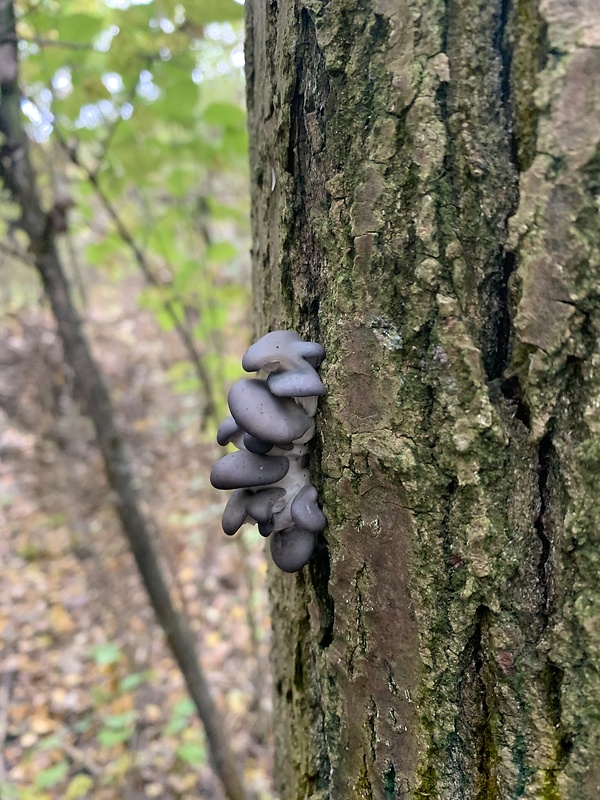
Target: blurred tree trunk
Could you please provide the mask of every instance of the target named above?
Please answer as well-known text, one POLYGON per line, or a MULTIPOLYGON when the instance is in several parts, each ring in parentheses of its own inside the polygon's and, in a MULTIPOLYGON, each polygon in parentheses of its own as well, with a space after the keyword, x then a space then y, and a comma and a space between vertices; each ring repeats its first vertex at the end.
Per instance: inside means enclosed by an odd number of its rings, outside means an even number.
POLYGON ((319 411, 320 438, 312 469, 329 521, 321 551, 299 575, 271 574, 277 774, 282 800, 383 798, 596 800, 600 795, 600 305, 600 4, 592 0, 364 0, 248 0, 247 61, 252 170, 255 297, 259 331, 288 326, 323 343, 328 351, 321 373, 330 390, 319 411))

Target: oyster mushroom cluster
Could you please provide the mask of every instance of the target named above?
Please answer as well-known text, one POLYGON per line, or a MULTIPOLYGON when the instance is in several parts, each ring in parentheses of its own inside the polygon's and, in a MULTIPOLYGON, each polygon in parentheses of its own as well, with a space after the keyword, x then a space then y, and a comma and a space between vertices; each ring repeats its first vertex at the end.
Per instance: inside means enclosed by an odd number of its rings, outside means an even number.
POLYGON ((221 458, 212 469, 210 479, 216 489, 235 489, 223 511, 222 524, 225 534, 234 535, 244 522, 257 523, 260 534, 270 538, 270 549, 275 564, 285 572, 298 572, 309 560, 314 550, 317 534, 325 528, 326 520, 317 502, 317 491, 309 482, 307 446, 315 433, 315 417, 318 399, 326 390, 316 371, 326 353, 320 344, 304 341, 293 331, 278 330, 267 334, 249 348, 241 361, 246 372, 259 372, 267 377, 243 379, 235 383, 229 392, 228 401, 231 414, 219 427, 216 439, 222 447, 232 442, 239 450, 221 458))

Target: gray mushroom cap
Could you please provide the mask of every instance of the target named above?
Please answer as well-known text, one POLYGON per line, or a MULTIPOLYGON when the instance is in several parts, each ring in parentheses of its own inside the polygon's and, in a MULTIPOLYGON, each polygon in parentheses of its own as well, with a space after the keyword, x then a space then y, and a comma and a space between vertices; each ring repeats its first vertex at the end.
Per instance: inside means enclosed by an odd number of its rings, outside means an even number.
POLYGON ((278 397, 303 397, 324 395, 326 390, 314 369, 324 359, 325 351, 320 344, 313 342, 305 342, 295 332, 278 330, 265 335, 247 350, 242 360, 242 366, 247 372, 263 370, 269 374, 267 381, 270 391, 278 397))
POLYGON ((296 572, 308 563, 314 550, 316 539, 315 534, 297 527, 291 527, 281 531, 275 531, 272 535, 270 541, 270 549, 274 563, 285 572, 296 572))
POLYGON ((247 508, 247 502, 252 493, 246 489, 238 489, 233 492, 228 501, 223 512, 222 519, 222 528, 227 535, 234 535, 239 529, 245 521, 248 515, 247 508))
POLYGON ((233 417, 229 416, 221 423, 218 429, 216 438, 219 445, 224 446, 228 444, 243 431, 233 417))
POLYGON ((273 532, 275 527, 275 520, 273 515, 268 520, 259 522, 258 524, 258 528, 260 535, 266 538, 270 536, 273 532))
POLYGON ((248 499, 247 506, 248 514, 259 523, 265 522, 270 519, 273 513, 273 507, 285 494, 285 489, 277 487, 261 489, 255 493, 248 499))
POLYGON ((268 376, 267 381, 268 387, 272 394, 281 398, 322 396, 326 394, 326 388, 315 371, 310 365, 306 365, 303 369, 299 367, 292 370, 279 373, 272 373, 268 376))
POLYGON ((267 334, 249 347, 242 359, 242 368, 248 372, 263 370, 270 372, 283 369, 293 369, 298 363, 301 358, 309 362, 311 366, 319 366, 325 355, 324 349, 320 344, 312 342, 305 342, 299 335, 292 331, 282 330, 277 330, 267 334))
POLYGON ((243 446, 249 451, 260 455, 265 454, 271 450, 273 446, 273 442, 266 442, 247 433, 243 436, 243 446))
POLYGON ((326 518, 317 503, 318 494, 316 488, 309 484, 300 489, 292 502, 290 510, 291 516, 295 524, 299 527, 316 534, 322 531, 326 524, 326 518))
POLYGON ((211 471, 210 478, 211 484, 218 489, 236 489, 263 486, 278 482, 287 474, 289 467, 289 460, 283 456, 271 456, 259 455, 243 450, 229 454, 220 459, 211 471))
POLYGON ((236 489, 229 498, 222 515, 222 525, 224 532, 228 535, 233 535, 237 532, 244 522, 248 520, 252 522, 256 521, 260 523, 268 521, 272 517, 274 504, 285 495, 285 490, 281 488, 266 488, 255 491, 248 489, 236 489))
POLYGON ((299 405, 289 398, 274 397, 264 380, 250 379, 242 379, 234 384, 229 393, 228 402, 234 421, 249 434, 259 440, 279 444, 287 444, 300 437, 312 426, 312 419, 299 405))

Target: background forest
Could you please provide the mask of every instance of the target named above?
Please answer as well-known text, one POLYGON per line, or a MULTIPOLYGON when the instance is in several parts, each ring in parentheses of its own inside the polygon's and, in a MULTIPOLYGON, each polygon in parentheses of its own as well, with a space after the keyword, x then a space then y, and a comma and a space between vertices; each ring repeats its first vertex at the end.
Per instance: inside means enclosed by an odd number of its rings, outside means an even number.
MULTIPOLYGON (((86 333, 109 386, 120 426, 132 451, 136 476, 172 593, 196 635, 202 661, 250 789, 260 798, 270 798, 270 692, 267 675, 268 630, 262 541, 252 528, 240 539, 226 540, 219 527, 222 498, 208 486, 208 473, 217 453, 212 437, 250 335, 246 119, 244 110, 242 6, 233 0, 139 2, 123 0, 36 0, 16 3, 22 112, 43 207, 52 211, 61 256, 86 333)), ((223 797, 209 764, 202 729, 149 605, 115 512, 91 424, 85 416, 24 236, 15 223, 21 212, 5 190, 0 197, 0 556, 3 574, 0 598, 0 800, 223 797)))

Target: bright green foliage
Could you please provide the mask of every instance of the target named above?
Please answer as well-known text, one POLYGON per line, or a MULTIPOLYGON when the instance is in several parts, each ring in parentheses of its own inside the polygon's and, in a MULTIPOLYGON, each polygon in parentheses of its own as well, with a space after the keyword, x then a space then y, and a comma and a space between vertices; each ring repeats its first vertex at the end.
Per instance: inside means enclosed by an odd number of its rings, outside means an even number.
POLYGON ((127 693, 131 692, 147 681, 151 676, 151 671, 147 670, 140 673, 130 673, 120 680, 118 685, 120 693, 127 693))
POLYGON ((41 789, 51 789, 63 780, 68 773, 68 764, 66 760, 61 760, 56 764, 40 772, 36 779, 36 785, 41 789))
POLYGON ((206 752, 202 742, 199 740, 186 742, 178 747, 177 752, 178 758, 191 766, 199 767, 206 763, 206 752))
POLYGON ((100 666, 104 666, 118 662, 122 658, 122 654, 119 648, 113 643, 109 642, 95 646, 93 650, 93 657, 96 663, 100 666))
POLYGON ((190 725, 190 720, 196 712, 192 700, 186 697, 178 701, 175 705, 172 712, 170 721, 165 729, 165 733, 172 735, 180 732, 190 725))
MULTIPOLYGON (((152 285, 143 294, 143 304, 154 312, 162 328, 172 329, 176 321, 190 329, 217 391, 230 370, 222 344, 232 302, 247 305, 248 248, 247 139, 243 84, 242 5, 234 0, 192 0, 188 2, 129 0, 30 0, 16 4, 21 58, 21 82, 26 99, 22 105, 31 137, 37 143, 32 152, 47 207, 66 195, 75 202, 69 213, 69 234, 76 243, 75 252, 85 255, 84 280, 94 275, 90 268, 119 276, 139 267, 140 257, 145 261, 152 285)), ((0 205, 1 227, 9 221, 0 205)), ((74 249, 65 248, 65 260, 74 249)))

